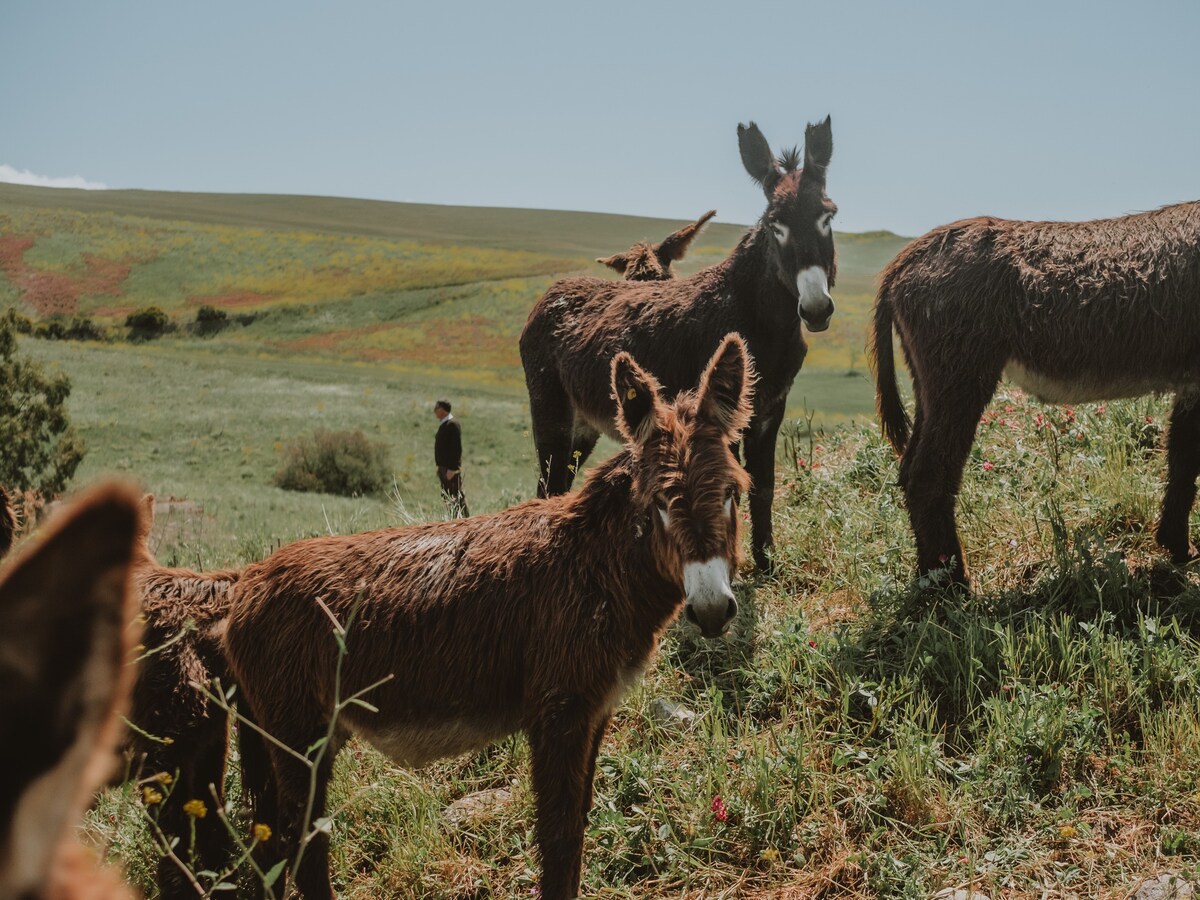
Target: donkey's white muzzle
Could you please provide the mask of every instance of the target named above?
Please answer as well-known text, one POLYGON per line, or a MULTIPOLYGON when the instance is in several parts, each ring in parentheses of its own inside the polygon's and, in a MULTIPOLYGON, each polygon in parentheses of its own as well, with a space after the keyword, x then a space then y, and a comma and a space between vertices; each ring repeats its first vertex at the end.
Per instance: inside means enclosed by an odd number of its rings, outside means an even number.
POLYGON ((828 280, 826 270, 820 266, 809 266, 799 272, 796 278, 798 294, 798 313, 812 333, 827 330, 834 310, 833 300, 828 290, 828 280))
POLYGON ((729 562, 717 556, 702 563, 687 563, 684 568, 684 584, 686 597, 685 614, 688 620, 697 626, 705 637, 714 638, 723 635, 737 611, 737 604, 731 588, 729 574, 729 562))

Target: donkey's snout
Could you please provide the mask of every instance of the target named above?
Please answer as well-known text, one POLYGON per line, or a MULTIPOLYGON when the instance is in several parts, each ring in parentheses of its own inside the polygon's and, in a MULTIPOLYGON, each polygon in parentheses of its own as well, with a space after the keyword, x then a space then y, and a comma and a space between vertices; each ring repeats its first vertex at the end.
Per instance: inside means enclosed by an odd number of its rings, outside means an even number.
POLYGON ((692 602, 688 602, 685 608, 685 615, 688 620, 699 628, 705 638, 717 638, 721 636, 728 630, 729 624, 737 614, 737 601, 731 593, 719 602, 699 607, 692 602))
POLYGON ((729 584, 729 562, 723 559, 714 558, 702 563, 690 563, 685 566, 684 579, 686 596, 685 617, 699 628, 705 637, 714 638, 723 635, 737 611, 737 604, 729 584))

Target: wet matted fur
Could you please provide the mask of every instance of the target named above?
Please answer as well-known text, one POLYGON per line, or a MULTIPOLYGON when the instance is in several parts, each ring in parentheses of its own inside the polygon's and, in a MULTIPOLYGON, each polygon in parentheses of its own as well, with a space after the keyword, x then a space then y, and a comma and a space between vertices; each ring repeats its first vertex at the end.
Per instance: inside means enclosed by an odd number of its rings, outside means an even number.
POLYGON ((739 143, 744 167, 762 187, 769 203, 762 217, 726 259, 687 278, 641 282, 576 277, 554 283, 534 305, 520 338, 520 352, 530 399, 533 433, 539 465, 539 497, 569 491, 575 472, 590 454, 601 432, 619 440, 609 382, 609 363, 618 352, 628 351, 660 380, 668 395, 694 387, 713 350, 730 331, 744 336, 759 375, 752 419, 742 438, 746 468, 751 476, 750 505, 753 556, 760 569, 770 567, 776 438, 785 414, 787 395, 808 351, 801 329, 802 317, 811 331, 825 330, 834 309, 827 287, 835 282, 836 268, 831 219, 837 208, 825 194, 825 173, 833 151, 829 118, 807 128, 804 169, 798 169, 799 153, 791 152, 777 159, 756 125, 739 126, 739 143))
POLYGON ((1156 540, 1180 563, 1192 557, 1188 526, 1200 456, 1200 202, 1188 202, 1136 215, 1084 222, 1040 222, 977 218, 941 226, 908 245, 883 271, 875 308, 874 351, 876 362, 878 407, 885 432, 901 457, 900 476, 917 545, 920 573, 949 567, 956 582, 970 582, 956 528, 953 507, 979 419, 1003 375, 1044 402, 1074 403, 1134 396, 1153 391, 1176 391, 1168 442, 1168 481, 1156 540), (892 346, 894 326, 914 381, 915 415, 910 422, 897 389, 892 346))
MULTIPOLYGON (((391 676, 365 696, 377 712, 350 705, 338 720, 336 739, 319 768, 314 817, 322 816, 333 757, 350 734, 355 732, 401 763, 415 766, 476 749, 521 729, 530 737, 543 900, 578 896, 583 840, 598 747, 617 701, 650 661, 660 635, 683 608, 708 633, 721 632, 736 609, 729 582, 737 557, 739 519, 735 501, 748 479, 728 447, 750 416, 752 367, 742 339, 730 335, 701 374, 699 387, 666 404, 656 381, 623 353, 610 364, 610 388, 618 398, 618 420, 627 448, 595 469, 579 492, 529 502, 488 516, 295 543, 246 568, 236 588, 226 636, 229 663, 251 716, 267 733, 302 753, 327 732, 337 688, 343 698, 391 676), (347 625, 345 657, 340 669, 333 620, 347 625)), ((269 772, 244 765, 245 779, 263 799, 255 817, 276 827, 262 864, 294 858, 310 782, 309 769, 271 743, 269 772)), ((327 834, 319 833, 305 851, 295 884, 305 898, 330 898, 327 834)))

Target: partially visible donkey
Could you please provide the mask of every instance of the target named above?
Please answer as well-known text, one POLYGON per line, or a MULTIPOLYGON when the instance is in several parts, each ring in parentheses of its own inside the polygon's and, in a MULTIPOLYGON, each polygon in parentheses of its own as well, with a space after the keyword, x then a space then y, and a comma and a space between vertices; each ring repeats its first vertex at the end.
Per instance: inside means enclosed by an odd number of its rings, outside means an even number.
MULTIPOLYGON (((192 819, 183 808, 190 800, 223 801, 229 723, 227 713, 207 697, 215 678, 227 689, 231 684, 218 631, 227 614, 231 590, 240 575, 239 569, 204 572, 160 566, 149 548, 148 540, 153 518, 153 495, 142 497, 143 513, 136 546, 133 582, 145 624, 143 638, 145 648, 134 687, 129 719, 135 727, 123 742, 135 776, 166 772, 176 780, 157 812, 157 825, 168 838, 178 838, 186 847, 194 831, 194 869, 219 871, 229 860, 233 845, 223 821, 216 815, 192 819)), ((157 872, 159 896, 168 899, 196 896, 193 880, 179 866, 179 853, 161 856, 157 872)))
POLYGON ((243 760, 245 781, 261 799, 255 819, 277 826, 267 849, 295 863, 296 889, 309 900, 330 898, 328 833, 304 834, 324 810, 334 755, 354 732, 401 764, 415 766, 478 749, 520 729, 528 735, 537 805, 536 832, 542 865, 540 900, 567 900, 578 895, 583 844, 598 749, 614 707, 652 659, 659 637, 682 609, 710 637, 724 631, 737 608, 729 582, 739 554, 737 498, 748 479, 728 448, 749 419, 753 372, 745 344, 729 335, 698 375, 698 387, 668 401, 656 380, 622 352, 609 363, 609 387, 626 449, 594 469, 580 491, 469 519, 297 542, 246 568, 236 586, 225 640, 231 669, 254 722, 281 743, 268 743, 269 773, 243 760), (345 704, 313 780, 302 756, 328 733, 340 699, 365 693, 363 704, 345 704), (344 629, 345 657, 339 655, 333 628, 344 629))
POLYGON ((976 218, 941 226, 912 242, 884 269, 876 302, 874 333, 878 403, 884 431, 902 457, 899 473, 917 545, 919 572, 950 568, 953 581, 969 584, 969 572, 955 526, 954 504, 978 423, 1003 374, 1045 403, 1075 403, 1134 396, 1154 391, 1175 391, 1168 443, 1168 481, 1156 538, 1178 563, 1194 558, 1187 525, 1200 469, 1200 202, 1188 202, 1137 215, 1085 222, 1045 222, 976 218), (894 325, 913 378, 915 414, 911 424, 897 389, 892 344, 894 325))
POLYGON ((670 264, 684 257, 691 243, 716 212, 711 210, 694 222, 672 233, 657 244, 637 242, 626 251, 606 258, 597 258, 596 262, 603 264, 623 275, 626 281, 665 281, 674 277, 670 264))
POLYGON ((832 221, 837 207, 825 194, 826 171, 833 151, 830 119, 807 127, 803 170, 795 149, 777 160, 756 124, 738 127, 739 144, 744 167, 763 189, 769 203, 762 217, 725 260, 686 278, 647 282, 621 281, 584 277, 562 280, 552 285, 533 307, 519 342, 530 401, 534 438, 539 464, 539 497, 569 491, 576 471, 592 451, 601 432, 618 439, 617 405, 610 393, 609 365, 619 351, 629 352, 661 381, 668 396, 695 386, 713 350, 729 332, 741 333, 754 359, 758 377, 752 419, 742 436, 746 468, 751 476, 750 503, 753 555, 760 569, 770 569, 776 438, 784 417, 788 393, 807 353, 801 322, 814 332, 826 330, 835 307, 827 289, 834 283, 836 270, 832 221))
POLYGON ((57 900, 129 900, 133 895, 113 870, 98 867, 94 854, 80 845, 73 834, 83 812, 110 771, 135 668, 127 662, 138 632, 133 622, 137 610, 129 576, 138 522, 137 496, 125 487, 109 486, 95 489, 59 513, 0 573, 0 723, 5 737, 0 743, 0 898, 53 898, 57 900))

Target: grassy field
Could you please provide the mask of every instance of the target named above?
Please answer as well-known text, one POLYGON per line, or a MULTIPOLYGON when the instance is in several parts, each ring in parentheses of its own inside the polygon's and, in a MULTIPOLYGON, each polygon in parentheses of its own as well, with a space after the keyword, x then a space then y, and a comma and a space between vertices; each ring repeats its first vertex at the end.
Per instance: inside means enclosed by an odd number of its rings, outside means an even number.
MULTIPOLYGON (((778 458, 777 577, 742 571, 739 618, 725 640, 704 643, 682 625, 670 631, 657 663, 623 702, 602 749, 584 861, 587 896, 700 898, 927 897, 942 887, 974 887, 999 898, 1125 897, 1142 876, 1167 870, 1200 879, 1200 578, 1164 563, 1151 544, 1161 482, 1164 400, 1155 398, 1069 412, 1041 407, 1015 392, 998 397, 985 417, 960 498, 959 526, 978 582, 974 596, 943 595, 910 582, 915 559, 892 454, 869 419, 873 393, 862 349, 874 275, 904 239, 883 235, 841 235, 835 328, 810 340, 811 355, 795 386, 778 458), (690 724, 663 724, 654 710, 663 699, 694 711, 690 724)), ((298 537, 442 517, 432 467, 433 399, 452 395, 468 452, 466 492, 476 513, 532 496, 535 467, 515 339, 530 303, 557 275, 599 269, 590 259, 669 232, 680 223, 572 213, 425 207, 330 199, 53 191, 0 186, 0 305, 30 306, 30 285, 115 324, 125 308, 156 301, 182 324, 203 301, 257 317, 206 339, 179 332, 144 344, 22 340, 21 351, 72 377, 71 416, 90 447, 76 481, 116 471, 171 500, 153 535, 160 560, 203 568, 247 563, 298 537), (316 428, 358 428, 391 447, 394 484, 387 496, 348 499, 280 491, 270 484, 285 443, 316 428)), ((353 745, 339 760, 331 806, 336 890, 343 898, 529 898, 536 873, 527 745, 515 737, 483 753, 413 772, 397 768, 365 746, 353 745), (507 788, 509 799, 454 825, 444 809, 474 791, 507 788)), ((88 831, 151 897, 154 858, 136 791, 108 790, 89 819, 88 831)), ((714 225, 686 269, 721 258, 741 229, 714 225)))

